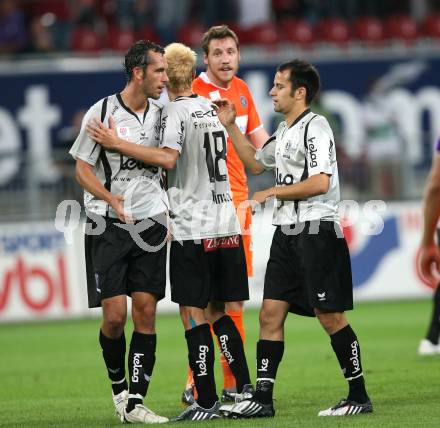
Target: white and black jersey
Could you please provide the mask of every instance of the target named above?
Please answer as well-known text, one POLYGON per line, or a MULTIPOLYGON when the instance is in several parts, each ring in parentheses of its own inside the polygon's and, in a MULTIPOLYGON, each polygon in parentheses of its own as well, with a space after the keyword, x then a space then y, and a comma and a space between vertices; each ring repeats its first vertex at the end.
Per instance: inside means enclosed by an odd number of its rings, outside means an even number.
POLYGON ((217 115, 216 110, 210 101, 203 97, 195 95, 187 97, 178 97, 163 108, 162 123, 163 134, 161 146, 171 148, 179 151, 180 155, 174 168, 168 172, 168 192, 170 204, 170 215, 174 239, 181 240, 191 240, 235 235, 241 232, 232 199, 226 163, 226 145, 227 137, 226 132, 217 115))
POLYGON ((331 221, 339 223, 338 210, 338 204, 340 200, 340 195, 338 173, 333 133, 325 117, 315 114, 308 109, 288 128, 285 121, 281 122, 277 130, 261 149, 257 151, 255 158, 268 170, 275 170, 276 176, 276 186, 283 186, 297 183, 317 174, 324 173, 330 175, 330 183, 328 192, 302 201, 291 201, 275 200, 273 221, 274 225, 286 225, 315 220, 331 221))
MULTIPOLYGON (((161 167, 147 165, 142 162, 115 152, 106 151, 87 136, 86 124, 93 118, 100 119, 105 125, 109 127, 109 117, 113 117, 118 136, 127 141, 149 147, 159 147, 160 140, 161 106, 154 101, 150 99, 143 115, 138 115, 125 105, 119 93, 99 101, 90 108, 83 119, 81 130, 69 153, 76 159, 81 159, 94 167, 94 173, 99 180, 112 194, 124 196, 124 207, 127 213, 131 214, 135 219, 143 219, 153 217, 167 210, 168 204, 167 197, 161 181, 161 167)), ((84 195, 84 202, 86 210, 102 216, 117 217, 113 209, 106 203, 85 190, 84 195)))

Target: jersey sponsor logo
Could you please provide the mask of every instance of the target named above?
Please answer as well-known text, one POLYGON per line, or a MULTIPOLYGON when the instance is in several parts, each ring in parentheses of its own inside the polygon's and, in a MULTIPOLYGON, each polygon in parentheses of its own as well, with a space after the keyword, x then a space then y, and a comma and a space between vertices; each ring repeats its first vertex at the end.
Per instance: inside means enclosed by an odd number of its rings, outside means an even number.
POLYGON ((120 170, 125 171, 123 170, 128 170, 130 171, 135 169, 142 170, 144 170, 142 169, 148 170, 154 174, 158 172, 159 168, 156 166, 148 165, 140 161, 133 158, 127 158, 125 161, 123 155, 120 155, 120 170))
POLYGON ((138 353, 134 353, 133 362, 133 367, 132 382, 138 382, 139 380, 139 374, 141 367, 142 369, 141 359, 144 355, 145 354, 138 353))
POLYGON ((216 117, 217 115, 217 113, 215 109, 211 109, 213 110, 204 111, 206 112, 198 110, 191 113, 191 117, 199 118, 200 119, 206 117, 216 117))
POLYGON ((293 175, 291 174, 287 174, 283 175, 281 171, 277 168, 276 169, 276 184, 279 185, 288 185, 293 184, 294 180, 293 175))
POLYGON ((207 354, 209 351, 209 347, 205 345, 201 345, 200 347, 199 345, 199 352, 198 359, 195 364, 197 364, 199 369, 199 373, 197 373, 197 377, 206 376, 207 376, 207 366, 206 362, 207 354))
POLYGON ((238 248, 240 240, 239 239, 239 235, 235 235, 231 236, 218 238, 206 238, 202 240, 203 242, 205 252, 215 251, 219 248, 238 248))
POLYGON ((308 139, 309 144, 308 146, 310 157, 310 167, 312 168, 317 166, 318 165, 317 161, 317 157, 316 155, 317 149, 313 143, 313 142, 315 139, 315 137, 312 137, 308 139))
POLYGON ((217 129, 221 127, 221 125, 219 121, 218 120, 216 121, 207 121, 195 122, 193 123, 194 129, 217 129))
POLYGON ((160 122, 159 130, 160 140, 162 140, 164 131, 167 126, 167 122, 168 116, 162 116, 162 118, 160 122))
POLYGON ((112 110, 111 115, 113 116, 115 113, 119 108, 119 106, 115 105, 112 110))
POLYGON ((180 146, 183 146, 184 138, 184 121, 181 121, 180 127, 180 131, 177 132, 179 138, 177 142, 180 146))

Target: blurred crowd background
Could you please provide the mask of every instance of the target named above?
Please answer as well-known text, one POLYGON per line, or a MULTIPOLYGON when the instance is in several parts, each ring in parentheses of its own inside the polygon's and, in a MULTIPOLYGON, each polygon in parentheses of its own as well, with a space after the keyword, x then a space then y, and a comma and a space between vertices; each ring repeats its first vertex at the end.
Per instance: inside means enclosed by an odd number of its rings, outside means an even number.
POLYGON ((242 45, 274 45, 282 43, 292 43, 310 47, 316 43, 329 42, 343 45, 354 42, 376 45, 398 41, 417 43, 427 37, 440 37, 440 0, 221 0, 12 0, 1 0, 0 5, 0 54, 47 53, 72 51, 83 52, 123 51, 137 38, 147 38, 164 44, 177 40, 192 45, 199 45, 200 36, 207 27, 220 22, 229 24, 238 34, 242 45))
MULTIPOLYGON (((79 0, 0 0, 0 77, 3 89, 0 98, 0 221, 42 220, 53 219, 58 204, 65 199, 82 199, 82 192, 74 179, 74 165, 67 153, 79 130, 84 112, 93 102, 118 88, 113 77, 106 86, 102 76, 120 69, 123 54, 134 41, 142 37, 163 44, 178 41, 191 45, 200 53, 201 37, 209 26, 226 22, 237 34, 241 47, 241 77, 251 76, 250 85, 266 127, 272 133, 280 118, 273 114, 267 92, 276 65, 295 57, 303 57, 317 64, 323 79, 323 91, 312 108, 328 117, 335 133, 343 196, 360 202, 372 199, 393 200, 415 200, 420 198, 440 124, 440 78, 435 71, 440 57, 440 0, 79 0), (81 70, 86 74, 80 86, 69 78, 81 70), (267 79, 267 88, 260 93, 261 74, 267 79), (33 106, 23 112, 23 105, 33 106)), ((251 191, 272 181, 272 175, 249 179, 251 191)), ((203 55, 199 55, 199 68, 203 69, 203 55)), ((121 89, 124 83, 122 79, 118 83, 121 89)))

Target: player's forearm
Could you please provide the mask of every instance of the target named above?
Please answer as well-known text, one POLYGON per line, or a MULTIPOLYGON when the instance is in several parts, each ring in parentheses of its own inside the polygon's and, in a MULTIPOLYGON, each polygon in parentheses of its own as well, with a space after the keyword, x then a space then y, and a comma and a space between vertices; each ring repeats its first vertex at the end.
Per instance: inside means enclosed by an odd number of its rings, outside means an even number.
POLYGON ((101 183, 93 172, 91 167, 84 165, 79 164, 80 161, 77 161, 76 172, 76 178, 79 184, 86 190, 97 198, 106 202, 110 203, 112 195, 101 183))
POLYGON ((120 140, 116 146, 116 150, 120 153, 128 157, 131 157, 142 162, 146 164, 151 165, 162 167, 166 169, 171 169, 174 167, 176 159, 166 150, 162 148, 154 147, 147 147, 128 142, 124 140, 120 140))
POLYGON ((255 156, 256 150, 254 146, 248 142, 246 138, 235 123, 225 127, 237 153, 246 168, 248 168, 251 173, 256 175, 261 174, 264 170, 263 166, 259 162, 255 160, 255 156))
POLYGON ((290 185, 272 187, 272 195, 281 200, 301 200, 327 193, 329 186, 329 177, 325 174, 320 174, 307 178, 306 180, 290 185))
POLYGON ((431 245, 434 241, 435 230, 436 230, 438 220, 440 216, 440 184, 432 182, 432 179, 427 186, 425 191, 424 204, 424 223, 422 239, 422 246, 427 246, 431 245))

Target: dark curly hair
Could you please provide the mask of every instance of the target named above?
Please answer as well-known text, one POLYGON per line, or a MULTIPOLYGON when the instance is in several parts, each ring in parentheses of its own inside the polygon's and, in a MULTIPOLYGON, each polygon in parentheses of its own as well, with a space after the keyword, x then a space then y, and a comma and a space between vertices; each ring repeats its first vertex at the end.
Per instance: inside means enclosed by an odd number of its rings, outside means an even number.
POLYGON ((292 92, 301 87, 306 87, 306 104, 310 105, 320 89, 320 77, 318 72, 314 66, 308 62, 296 58, 295 60, 282 64, 277 69, 278 73, 286 70, 290 70, 289 80, 291 83, 292 92))
POLYGON ((149 51, 157 52, 163 54, 165 53, 164 48, 157 44, 147 40, 140 40, 135 43, 130 48, 125 55, 124 64, 124 71, 129 82, 132 78, 133 74, 133 69, 136 67, 142 67, 145 69, 149 63, 149 51))

